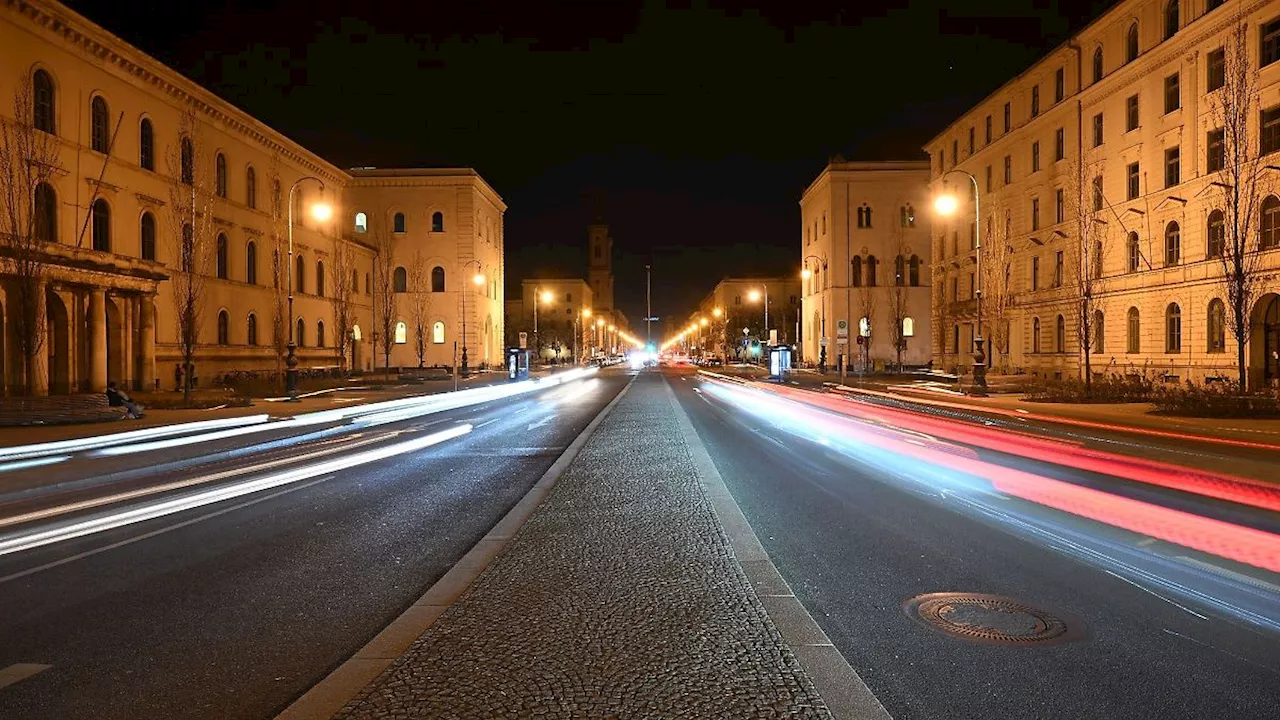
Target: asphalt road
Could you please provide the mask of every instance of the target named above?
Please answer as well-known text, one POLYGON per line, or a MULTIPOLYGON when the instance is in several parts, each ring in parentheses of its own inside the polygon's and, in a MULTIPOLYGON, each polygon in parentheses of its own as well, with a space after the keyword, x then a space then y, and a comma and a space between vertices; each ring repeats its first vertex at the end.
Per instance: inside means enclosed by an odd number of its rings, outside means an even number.
MULTIPOLYGON (((439 444, 130 525, 0 557, 0 673, 17 663, 52 666, 0 690, 0 719, 270 718, 333 669, 414 601, 504 515, 629 378, 626 372, 611 369, 582 381, 531 394, 345 432, 320 432, 302 441, 263 443, 250 452, 230 453, 222 443, 184 448, 156 463, 154 481, 172 482, 212 471, 234 471, 251 463, 315 456, 300 463, 312 465, 418 439, 468 423, 474 430, 439 444)), ((127 466, 131 483, 141 482, 136 460, 127 466)), ((84 465, 68 464, 56 472, 72 472, 84 465)))
MULTIPOLYGON (((668 376, 720 473, 782 575, 841 652, 895 718, 1275 718, 1280 711, 1280 576, 1007 496, 904 455, 885 457, 868 448, 829 441, 813 418, 801 422, 683 374, 668 376), (978 643, 943 634, 908 616, 904 604, 922 594, 954 591, 996 594, 1060 615, 1081 636, 1065 643, 1037 646, 978 643)), ((1248 520, 1249 525, 1275 533, 1277 514, 1148 488, 1142 500, 1197 514, 1248 520)), ((1108 479, 1059 468, 1054 473, 1034 462, 985 453, 984 460, 1105 489, 1108 479)))

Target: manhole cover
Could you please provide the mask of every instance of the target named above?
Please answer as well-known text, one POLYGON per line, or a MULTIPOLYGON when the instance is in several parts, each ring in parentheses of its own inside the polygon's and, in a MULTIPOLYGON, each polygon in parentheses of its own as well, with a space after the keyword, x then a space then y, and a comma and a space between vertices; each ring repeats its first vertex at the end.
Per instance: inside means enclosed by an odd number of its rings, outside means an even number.
POLYGON ((1064 619, 1061 613, 1052 613, 1028 606, 1010 598, 992 595, 967 593, 933 593, 919 596, 908 601, 904 607, 908 615, 934 629, 956 637, 978 642, 1018 645, 1042 645, 1062 642, 1079 637, 1082 626, 1078 621, 1064 619))

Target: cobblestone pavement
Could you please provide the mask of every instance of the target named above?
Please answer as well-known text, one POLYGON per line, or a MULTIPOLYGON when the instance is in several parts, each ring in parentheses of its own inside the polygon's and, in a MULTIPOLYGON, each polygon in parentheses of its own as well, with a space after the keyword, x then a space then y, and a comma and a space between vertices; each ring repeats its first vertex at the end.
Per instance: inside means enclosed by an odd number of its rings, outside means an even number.
POLYGON ((661 375, 648 373, 640 375, 556 483, 551 494, 478 581, 393 665, 336 715, 344 720, 376 718, 824 718, 830 715, 766 613, 736 561, 697 476, 661 375))

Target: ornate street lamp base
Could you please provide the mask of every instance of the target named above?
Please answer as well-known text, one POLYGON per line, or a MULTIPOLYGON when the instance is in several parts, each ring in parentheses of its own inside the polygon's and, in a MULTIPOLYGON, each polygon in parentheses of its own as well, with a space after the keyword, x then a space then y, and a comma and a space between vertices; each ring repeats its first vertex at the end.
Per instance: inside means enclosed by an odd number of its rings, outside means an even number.
POLYGON ((460 375, 464 377, 469 376, 469 370, 468 349, 464 346, 462 349, 461 354, 460 375))
POLYGON ((984 341, 980 336, 974 339, 975 347, 973 372, 974 378, 973 386, 971 389, 970 394, 977 397, 986 397, 988 394, 988 388, 986 374, 986 357, 983 349, 984 341))
POLYGON ((286 368, 286 391, 289 397, 288 402, 298 402, 297 389, 297 367, 299 362, 296 356, 296 345, 292 342, 287 345, 286 368))

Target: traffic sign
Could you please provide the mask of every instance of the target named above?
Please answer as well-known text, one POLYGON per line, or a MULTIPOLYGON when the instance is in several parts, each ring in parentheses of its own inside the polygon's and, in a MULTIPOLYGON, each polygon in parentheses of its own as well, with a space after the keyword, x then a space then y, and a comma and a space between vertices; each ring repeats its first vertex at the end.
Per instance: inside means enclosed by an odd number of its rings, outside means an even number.
POLYGON ((527 337, 528 333, 522 330, 519 334, 519 347, 522 349, 527 349, 527 337))
POLYGON ((837 338, 848 338, 848 321, 844 319, 837 320, 837 338))

